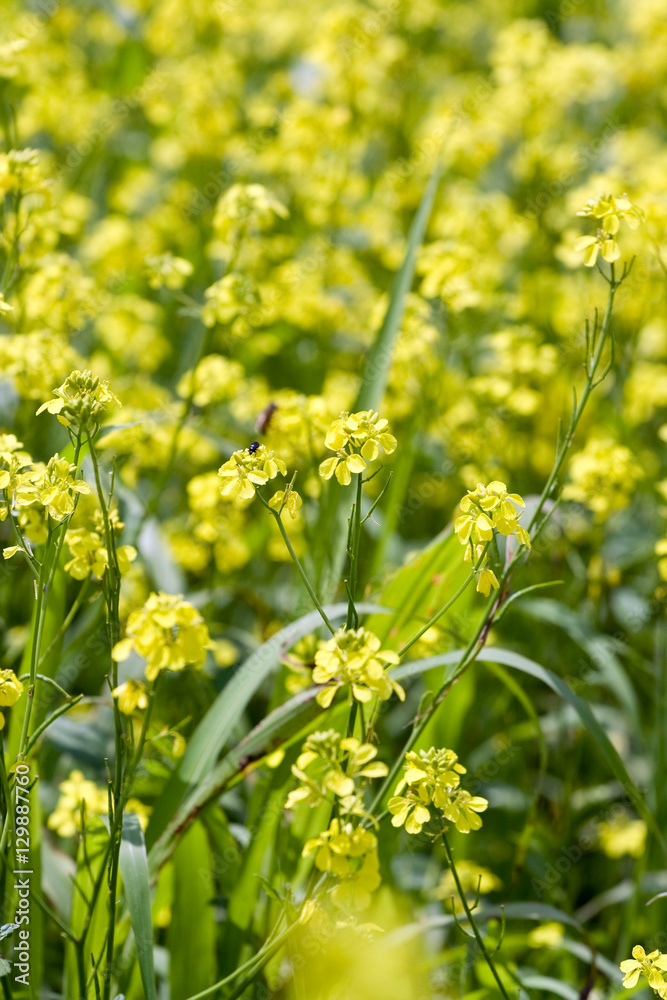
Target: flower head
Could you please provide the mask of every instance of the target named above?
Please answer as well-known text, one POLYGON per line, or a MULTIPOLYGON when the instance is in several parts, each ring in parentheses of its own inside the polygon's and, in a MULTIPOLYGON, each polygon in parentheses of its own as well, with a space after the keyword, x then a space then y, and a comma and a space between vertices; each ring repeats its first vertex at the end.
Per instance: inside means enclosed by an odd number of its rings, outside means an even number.
POLYGON ((61 521, 73 512, 75 507, 75 498, 73 494, 90 494, 90 488, 86 482, 73 476, 76 472, 76 466, 57 454, 49 460, 42 478, 36 482, 37 497, 53 520, 61 521))
POLYGON ((221 479, 220 492, 223 497, 235 500, 250 500, 255 494, 257 486, 263 485, 279 473, 285 475, 287 470, 284 462, 276 456, 274 452, 263 445, 256 446, 256 442, 247 449, 234 452, 229 460, 220 467, 218 474, 221 479))
POLYGON ((180 595, 171 595, 161 592, 151 594, 141 609, 132 612, 129 616, 126 629, 127 636, 113 647, 112 656, 117 661, 125 661, 133 650, 147 661, 145 673, 148 680, 154 681, 162 669, 178 671, 189 665, 199 668, 203 666, 211 640, 205 621, 198 611, 180 595))
POLYGON ((12 669, 4 669, 0 671, 0 706, 4 708, 14 705, 20 697, 23 691, 23 685, 12 669))
POLYGON ((632 950, 632 959, 623 960, 620 964, 620 970, 624 973, 623 986, 628 989, 632 989, 638 983, 640 976, 646 979, 649 985, 663 1000, 667 995, 667 979, 664 974, 667 970, 667 955, 655 950, 647 954, 642 946, 636 945, 632 950))
POLYGON ((382 451, 390 455, 398 445, 395 438, 388 430, 388 421, 370 410, 353 413, 343 412, 332 423, 325 437, 326 446, 336 452, 336 456, 325 459, 320 465, 319 471, 322 478, 329 479, 335 474, 341 485, 349 485, 352 473, 362 473, 366 467, 366 462, 375 460, 382 451))
POLYGON ((605 261, 612 263, 620 258, 621 252, 616 241, 622 219, 632 229, 636 229, 644 219, 643 212, 629 201, 626 195, 617 198, 610 194, 602 193, 597 198, 589 199, 582 210, 576 213, 580 216, 591 217, 598 220, 598 228, 595 235, 582 236, 575 242, 574 250, 584 252, 584 264, 589 267, 595 266, 599 253, 605 261))
POLYGON ((379 863, 377 852, 377 838, 371 832, 360 827, 355 827, 350 823, 341 824, 339 819, 333 818, 328 829, 306 843, 301 854, 305 857, 315 854, 315 865, 319 870, 338 877, 341 881, 334 889, 331 897, 334 903, 343 909, 362 910, 369 906, 371 894, 380 884, 379 863))
POLYGON ((387 674, 384 664, 396 664, 400 661, 396 652, 380 649, 380 638, 363 628, 351 629, 340 627, 329 641, 322 643, 315 655, 315 667, 312 678, 316 683, 326 685, 317 693, 316 700, 323 707, 329 707, 339 687, 348 686, 350 700, 369 702, 375 694, 382 700, 388 700, 395 692, 401 701, 405 699, 405 693, 402 687, 387 674))
POLYGON ((431 805, 440 811, 446 819, 450 820, 460 832, 467 833, 482 826, 478 813, 488 808, 488 800, 475 796, 460 788, 460 775, 467 771, 458 761, 456 753, 448 749, 437 750, 433 748, 427 751, 411 752, 406 753, 405 773, 396 789, 396 794, 389 800, 388 807, 392 815, 392 825, 399 827, 404 825, 409 834, 419 834, 424 824, 431 820, 431 805))
POLYGON ((90 371, 74 370, 67 378, 64 383, 53 391, 56 398, 41 405, 35 413, 39 414, 45 410, 56 415, 60 423, 76 432, 95 433, 99 425, 101 415, 110 403, 121 406, 120 401, 110 389, 107 381, 101 380, 90 371))
POLYGON ((284 508, 289 514, 292 519, 296 518, 302 505, 302 498, 290 484, 285 490, 277 491, 269 501, 269 506, 280 514, 284 508))
POLYGON ((186 280, 193 272, 193 265, 187 260, 169 253, 150 255, 146 258, 145 262, 148 275, 148 281, 151 288, 158 289, 164 286, 172 290, 181 289, 186 280))
POLYGON ((96 785, 93 781, 86 779, 81 771, 77 769, 71 772, 68 779, 62 782, 59 787, 60 795, 54 811, 48 818, 47 825, 61 837, 71 837, 81 828, 81 807, 84 806, 85 815, 89 817, 107 813, 108 805, 108 794, 106 790, 96 785))
POLYGON ((334 730, 315 732, 308 737, 296 762, 291 769, 294 776, 298 778, 300 783, 296 789, 290 792, 285 805, 289 809, 303 801, 314 807, 332 796, 337 797, 342 813, 364 814, 357 791, 356 781, 360 778, 385 777, 389 770, 385 764, 375 760, 377 748, 354 737, 344 738, 334 730))
POLYGON ((148 696, 145 685, 142 681, 129 678, 125 682, 114 689, 112 693, 113 697, 118 699, 119 708, 122 713, 126 715, 132 715, 137 709, 144 710, 148 707, 148 696))
POLYGON ((505 483, 494 481, 486 485, 480 483, 461 500, 459 506, 461 513, 454 521, 454 530, 462 545, 466 546, 465 560, 471 561, 474 553, 476 561, 477 591, 488 597, 491 588, 498 589, 499 583, 493 570, 485 565, 487 561, 486 546, 492 539, 495 531, 505 536, 514 535, 521 545, 529 547, 531 543, 529 532, 519 522, 525 502, 520 495, 508 492, 505 483))

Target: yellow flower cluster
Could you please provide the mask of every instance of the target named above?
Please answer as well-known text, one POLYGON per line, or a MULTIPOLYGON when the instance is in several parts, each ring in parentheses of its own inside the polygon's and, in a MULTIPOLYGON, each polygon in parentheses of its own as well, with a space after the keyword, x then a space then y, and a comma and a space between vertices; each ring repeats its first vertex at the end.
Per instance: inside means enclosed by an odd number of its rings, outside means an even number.
MULTIPOLYGON (((83 580, 92 575, 98 579, 102 578, 107 567, 109 559, 102 532, 81 528, 69 529, 64 537, 70 551, 71 558, 65 565, 65 569, 74 579, 83 580)), ((116 553, 120 574, 124 575, 129 572, 131 564, 137 557, 137 549, 130 545, 124 545, 116 548, 116 553)))
MULTIPOLYGON (((87 821, 94 816, 106 816, 108 812, 108 789, 100 787, 85 777, 80 770, 76 769, 59 786, 60 793, 55 809, 47 819, 47 826, 63 838, 70 837, 81 831, 82 805, 85 820, 87 821)), ((126 812, 137 813, 142 830, 146 828, 150 814, 152 810, 136 798, 129 798, 126 804, 126 812)))
POLYGON ((632 204, 626 195, 618 197, 603 193, 596 198, 588 200, 584 208, 577 213, 580 216, 591 217, 598 221, 598 228, 595 236, 583 236, 575 242, 575 250, 584 252, 584 264, 589 267, 595 266, 599 253, 605 261, 612 263, 620 258, 621 252, 616 241, 616 237, 619 231, 621 220, 625 221, 631 229, 636 229, 643 220, 643 212, 632 204))
POLYGON ((564 487, 563 498, 584 504, 594 513, 597 523, 606 520, 610 514, 627 506, 631 499, 637 484, 644 476, 644 472, 631 450, 609 438, 592 437, 583 449, 572 457, 569 470, 569 481, 564 487))
POLYGON ((109 383, 92 374, 92 372, 75 370, 67 378, 64 383, 53 391, 56 398, 42 404, 36 411, 38 415, 45 410, 56 415, 60 423, 78 433, 89 433, 93 435, 98 428, 101 415, 111 403, 121 407, 119 399, 109 388, 109 383))
POLYGON ((180 596, 162 592, 151 594, 141 609, 134 611, 129 615, 126 628, 127 636, 116 644, 112 651, 113 658, 120 662, 126 660, 133 650, 147 661, 145 672, 148 680, 154 681, 162 670, 180 671, 189 665, 200 669, 205 662, 206 652, 211 643, 209 632, 203 617, 192 605, 180 596))
POLYGON ((488 557, 486 551, 488 544, 494 538, 494 531, 506 536, 515 535, 521 545, 530 546, 530 534, 519 522, 522 512, 517 508, 526 506, 520 495, 508 493, 506 484, 495 480, 486 486, 480 483, 459 502, 461 513, 454 523, 454 530, 461 544, 467 547, 463 558, 468 561, 476 560, 477 591, 488 597, 492 587, 497 590, 499 583, 492 569, 485 565, 488 557))
POLYGON ((255 494, 257 486, 263 485, 280 474, 286 475, 286 464, 264 445, 259 445, 255 442, 247 449, 234 452, 229 460, 220 467, 218 474, 221 479, 220 490, 222 497, 234 500, 250 500, 255 494))
POLYGON ((77 769, 72 771, 67 779, 60 784, 59 789, 60 794, 56 807, 47 820, 48 827, 62 837, 70 837, 81 830, 81 807, 84 806, 84 814, 86 818, 98 815, 106 815, 108 811, 108 791, 96 785, 93 781, 86 779, 81 771, 77 769))
POLYGON ((635 987, 639 981, 640 977, 646 979, 649 986, 664 1000, 667 996, 667 955, 655 950, 647 954, 642 946, 636 945, 632 950, 632 959, 623 960, 620 964, 620 969, 624 974, 623 985, 627 990, 635 987))
POLYGON ((355 827, 350 823, 343 823, 335 817, 331 822, 329 828, 317 837, 307 841, 302 853, 305 858, 315 854, 315 865, 319 870, 337 877, 340 881, 331 893, 332 902, 342 909, 354 911, 366 909, 370 904, 372 894, 381 882, 376 836, 361 827, 355 827))
POLYGON ((488 800, 471 794, 460 787, 460 775, 467 771, 458 761, 457 755, 452 750, 431 748, 427 751, 407 752, 404 767, 405 773, 388 805, 394 827, 404 826, 409 834, 419 834, 425 824, 431 820, 431 811, 429 806, 433 806, 463 834, 481 828, 482 822, 478 814, 488 808, 488 800))
POLYGON ((347 687, 350 701, 368 702, 375 696, 384 701, 396 694, 402 702, 406 695, 400 684, 392 679, 385 669, 385 664, 397 664, 400 660, 394 651, 380 649, 380 638, 363 628, 347 629, 341 626, 331 639, 321 644, 315 655, 315 666, 312 677, 315 683, 324 685, 316 696, 317 703, 324 708, 330 706, 338 689, 347 687))
POLYGON ((363 812, 355 779, 385 777, 389 768, 383 763, 375 760, 377 748, 354 737, 343 737, 334 730, 315 732, 308 737, 296 762, 291 769, 293 774, 299 781, 299 786, 289 793, 284 807, 291 809, 301 802, 306 802, 311 806, 317 806, 332 796, 337 797, 342 813, 359 815, 363 812))
POLYGON ((396 448, 397 444, 396 438, 388 431, 388 421, 370 409, 351 414, 347 412, 342 413, 331 425, 325 437, 326 447, 336 452, 335 456, 324 460, 320 465, 319 472, 323 479, 329 479, 335 474, 340 485, 349 485, 352 473, 358 474, 365 470, 367 461, 374 461, 382 451, 390 455, 396 448))

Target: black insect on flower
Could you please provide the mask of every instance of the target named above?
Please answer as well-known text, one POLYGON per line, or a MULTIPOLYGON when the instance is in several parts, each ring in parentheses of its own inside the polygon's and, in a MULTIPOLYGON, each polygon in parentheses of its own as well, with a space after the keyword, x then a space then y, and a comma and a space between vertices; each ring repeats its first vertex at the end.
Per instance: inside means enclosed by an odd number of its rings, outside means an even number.
POLYGON ((251 444, 247 449, 250 454, 254 454, 259 448, 260 446, 259 442, 255 441, 251 443, 251 444))

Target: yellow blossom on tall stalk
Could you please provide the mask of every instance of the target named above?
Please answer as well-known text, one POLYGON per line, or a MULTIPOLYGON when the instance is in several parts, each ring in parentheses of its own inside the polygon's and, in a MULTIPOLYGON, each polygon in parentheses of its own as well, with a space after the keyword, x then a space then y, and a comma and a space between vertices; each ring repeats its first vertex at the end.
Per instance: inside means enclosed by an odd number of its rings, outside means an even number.
POLYGON ((332 795, 339 798, 342 811, 360 813, 355 808, 358 802, 356 779, 383 777, 389 772, 386 764, 376 760, 377 748, 354 737, 343 738, 335 729, 317 731, 308 737, 296 762, 291 768, 293 774, 300 782, 299 786, 289 793, 285 806, 289 810, 301 802, 307 802, 311 807, 316 806, 332 795))
POLYGON ((579 216, 590 217, 598 221, 598 228, 595 236, 581 236, 575 243, 575 251, 584 251, 584 264, 589 267, 595 266, 599 253, 605 261, 612 263, 620 258, 621 252, 616 239, 622 220, 632 229, 638 228, 644 218, 642 210, 631 203, 627 196, 616 197, 603 193, 596 198, 589 199, 583 209, 578 212, 579 216))
POLYGON ((255 442, 246 449, 234 452, 229 460, 220 467, 218 474, 221 479, 220 492, 223 497, 235 500, 249 500, 255 495, 257 486, 263 485, 280 474, 286 475, 286 465, 273 451, 255 442))
POLYGON ((366 462, 375 460, 381 452, 390 454, 396 449, 397 443, 396 438, 388 431, 388 421, 370 409, 351 414, 345 411, 333 421, 325 437, 325 446, 336 452, 335 456, 324 460, 319 467, 320 476, 326 480, 330 479, 334 474, 341 485, 349 485, 352 473, 362 473, 366 468, 366 462))
POLYGON ((519 523, 525 503, 520 495, 508 492, 505 483, 494 481, 486 485, 480 483, 460 501, 459 508, 462 513, 454 520, 454 530, 461 544, 466 546, 464 561, 476 560, 477 590, 485 596, 489 595, 491 588, 498 589, 499 583, 493 570, 486 565, 488 559, 486 548, 493 538, 495 531, 505 536, 514 535, 521 545, 531 547, 530 533, 519 523))
POLYGON ((337 691, 343 687, 348 687, 349 701, 368 702, 376 695, 382 700, 387 700, 395 693, 402 702, 406 695, 400 684, 392 679, 385 669, 385 664, 396 664, 400 661, 396 652, 380 649, 380 638, 363 628, 347 629, 341 626, 330 640, 321 644, 315 655, 315 668, 312 675, 315 683, 324 685, 315 698, 324 709, 330 705, 337 691))
POLYGON ((35 413, 39 414, 46 410, 50 413, 55 414, 60 423, 77 433, 81 431, 93 434, 98 428, 101 415, 110 404, 121 406, 120 400, 109 388, 109 383, 93 375, 91 371, 74 370, 67 378, 64 383, 53 391, 56 398, 43 403, 35 413))
POLYGON ((260 232, 270 227, 276 218, 289 218, 289 210, 274 194, 261 184, 244 184, 238 183, 233 185, 221 196, 217 204, 213 222, 214 231, 227 251, 234 251, 245 236, 253 232, 260 232))
POLYGON ((405 773, 388 805, 392 817, 392 825, 398 827, 404 825, 409 834, 419 834, 424 824, 432 818, 429 806, 433 806, 463 834, 481 828, 482 822, 478 814, 488 808, 488 801, 481 797, 472 795, 460 787, 460 775, 467 771, 458 761, 458 755, 451 750, 431 748, 427 751, 411 752, 406 753, 405 773))
POLYGON ((141 681, 130 678, 114 689, 112 693, 114 697, 118 699, 119 708, 122 713, 126 715, 132 715, 137 709, 144 710, 148 707, 148 695, 145 684, 141 681))
POLYGON ((148 680, 154 681, 162 670, 180 671, 187 666, 202 668, 211 642, 208 629, 202 615, 180 595, 171 595, 162 592, 151 594, 141 609, 134 611, 129 615, 126 628, 126 638, 119 641, 112 650, 112 657, 119 662, 126 660, 133 650, 147 661, 145 672, 148 680))

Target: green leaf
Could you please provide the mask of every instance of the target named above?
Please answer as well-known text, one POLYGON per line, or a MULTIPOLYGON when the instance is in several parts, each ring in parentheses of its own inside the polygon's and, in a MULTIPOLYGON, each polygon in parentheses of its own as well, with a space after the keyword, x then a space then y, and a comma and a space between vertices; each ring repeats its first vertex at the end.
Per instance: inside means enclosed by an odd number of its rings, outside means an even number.
MULTIPOLYGON (((620 641, 596 632, 579 613, 556 600, 545 598, 538 598, 518 604, 518 610, 534 619, 551 624, 563 629, 572 641, 586 653, 598 673, 594 683, 601 683, 615 694, 619 703, 629 715, 636 735, 641 739, 642 735, 637 697, 634 689, 616 653, 627 651, 627 647, 620 641)), ((587 669, 590 664, 583 664, 587 669)))
POLYGON ((556 979, 552 977, 522 970, 517 970, 517 976, 525 988, 537 990, 555 994, 563 998, 563 1000, 579 1000, 580 990, 572 985, 556 979))
POLYGON ((153 965, 153 932, 151 918, 151 904, 147 857, 143 834, 137 814, 126 813, 123 819, 123 827, 119 859, 127 906, 134 935, 142 981, 147 1000, 155 1000, 155 979, 153 965))
MULTIPOLYGON (((220 693, 192 736, 178 769, 169 781, 155 808, 147 831, 146 840, 149 851, 162 834, 185 796, 193 791, 201 781, 206 781, 220 753, 229 740, 249 702, 265 681, 278 667, 282 657, 298 640, 318 628, 322 621, 318 612, 313 611, 287 625, 251 654, 220 693)), ((347 613, 347 604, 339 603, 325 608, 327 616, 332 620, 344 618, 347 613)), ((361 614, 391 614, 390 609, 368 604, 359 604, 358 609, 361 614)))
POLYGON ((4 958, 0 958, 0 977, 8 975, 11 971, 11 963, 4 958))
POLYGON ((200 822, 196 823, 186 833, 174 853, 174 886, 171 923, 169 928, 168 941, 170 956, 170 1000, 183 1000, 209 987, 217 978, 216 951, 216 929, 210 884, 213 867, 211 852, 206 832, 200 822))
POLYGON ((14 923, 8 923, 0 926, 0 940, 4 939, 12 934, 14 930, 18 929, 19 925, 14 923))

